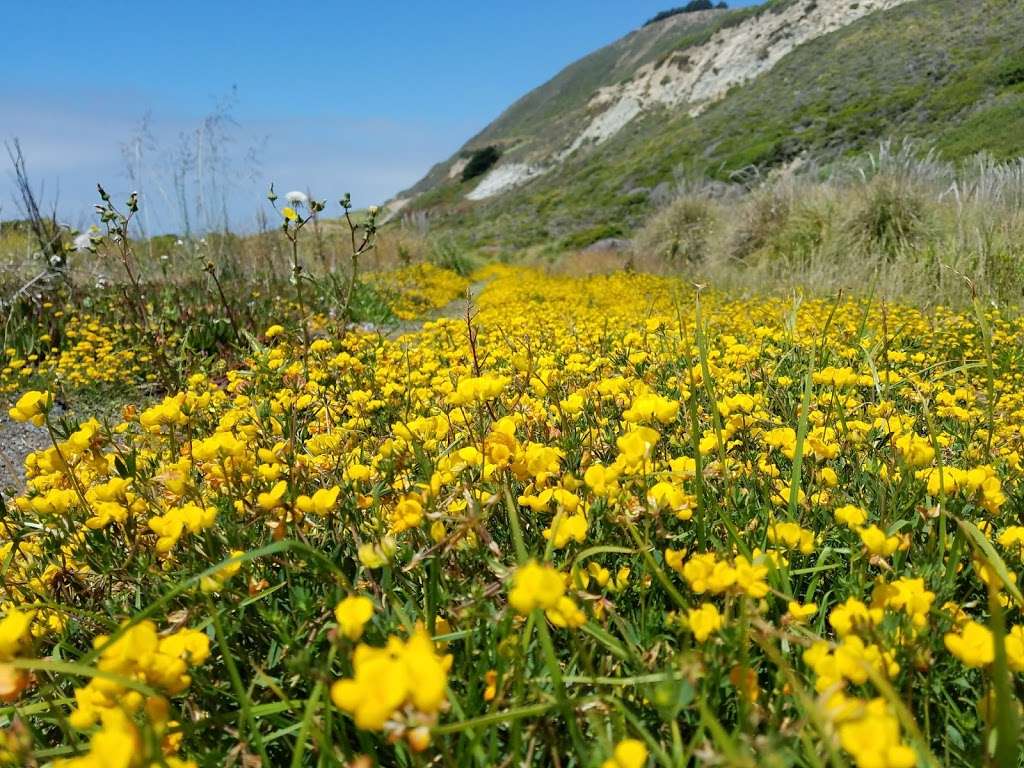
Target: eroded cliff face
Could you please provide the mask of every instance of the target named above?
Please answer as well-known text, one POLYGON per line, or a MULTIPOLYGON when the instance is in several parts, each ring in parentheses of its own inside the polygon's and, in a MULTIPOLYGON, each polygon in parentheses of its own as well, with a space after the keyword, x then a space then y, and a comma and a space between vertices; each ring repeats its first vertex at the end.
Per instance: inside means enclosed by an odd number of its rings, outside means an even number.
MULTIPOLYGON (((732 88, 768 72, 784 57, 799 45, 835 31, 871 13, 896 7, 911 0, 800 0, 777 10, 771 9, 714 33, 707 42, 675 51, 655 61, 640 66, 628 80, 598 88, 590 97, 582 129, 559 146, 533 151, 527 156, 511 157, 491 170, 466 197, 472 200, 480 200, 501 194, 537 176, 551 171, 572 154, 607 141, 644 112, 657 108, 685 109, 695 116, 732 88)), ((632 55, 627 45, 621 56, 632 55)))

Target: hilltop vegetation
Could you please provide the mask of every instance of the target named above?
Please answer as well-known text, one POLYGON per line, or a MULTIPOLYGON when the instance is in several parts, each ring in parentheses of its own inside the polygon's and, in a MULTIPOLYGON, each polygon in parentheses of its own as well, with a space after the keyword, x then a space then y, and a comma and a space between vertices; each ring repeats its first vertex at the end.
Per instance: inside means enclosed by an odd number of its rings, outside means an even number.
POLYGON ((648 26, 676 15, 714 9, 724 10, 728 8, 728 4, 723 0, 717 3, 712 3, 711 0, 691 0, 687 4, 669 9, 658 13, 646 22, 643 26, 648 26))

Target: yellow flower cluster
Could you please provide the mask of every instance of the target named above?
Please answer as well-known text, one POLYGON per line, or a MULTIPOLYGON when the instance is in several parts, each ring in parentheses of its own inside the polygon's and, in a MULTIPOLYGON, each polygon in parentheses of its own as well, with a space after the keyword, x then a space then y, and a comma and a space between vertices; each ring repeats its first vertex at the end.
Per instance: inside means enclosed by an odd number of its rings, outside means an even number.
POLYGON ((452 657, 439 655, 429 635, 421 627, 406 641, 391 636, 383 649, 359 644, 352 657, 353 677, 335 681, 331 689, 331 698, 340 709, 351 714, 357 726, 369 730, 383 730, 392 720, 403 729, 409 728, 410 743, 417 748, 425 746, 424 726, 430 724, 446 703, 446 685, 452 657))
MULTIPOLYGON (((92 732, 82 755, 55 761, 54 768, 145 768, 158 762, 175 768, 194 768, 195 764, 176 757, 181 741, 165 697, 182 694, 191 682, 189 669, 204 663, 209 655, 209 641, 205 633, 185 628, 160 636, 153 622, 144 621, 122 628, 116 637, 99 636, 93 641, 98 657, 93 675, 87 684, 74 690, 74 707, 67 721, 75 729, 92 732), (143 718, 149 731, 161 738, 156 746, 147 742, 135 716, 143 718)), ((0 693, 5 701, 14 700, 29 683, 26 673, 5 663, 29 651, 33 614, 10 610, 0 622, 0 693)), ((5 752, 0 745, 0 759, 5 752)), ((12 750, 12 760, 18 750, 12 750)))
POLYGON ((414 318, 433 310, 443 307, 452 301, 466 295, 470 285, 469 281, 455 272, 434 265, 428 262, 424 262, 393 270, 374 274, 370 276, 371 283, 394 295, 392 302, 392 310, 397 317, 406 320, 414 318))
MULTIPOLYGON (((994 662, 996 652, 994 635, 988 628, 972 620, 967 620, 954 632, 947 633, 944 638, 946 648, 968 667, 984 667, 994 662)), ((1016 672, 1024 672, 1024 626, 1013 626, 1005 636, 1004 645, 1009 668, 1016 672)))
POLYGON ((917 755, 912 747, 904 741, 898 719, 884 699, 876 698, 867 701, 836 694, 827 699, 826 710, 837 730, 840 743, 844 750, 851 755, 857 768, 914 768, 918 763, 917 755))
POLYGON ((101 715, 101 727, 91 736, 87 752, 81 756, 57 760, 53 768, 148 768, 152 765, 165 765, 169 768, 197 768, 196 763, 189 760, 184 760, 173 754, 162 753, 147 760, 147 750, 143 736, 138 727, 124 710, 116 708, 104 709, 101 715))
POLYGON ((21 396, 13 407, 9 409, 9 415, 16 422, 30 422, 38 426, 43 426, 45 419, 45 412, 51 402, 48 393, 37 391, 28 391, 21 396))
POLYGON ((715 595, 731 592, 754 598, 762 598, 770 592, 766 580, 769 570, 769 559, 763 555, 758 555, 753 562, 743 555, 737 555, 731 563, 718 559, 714 553, 696 554, 683 561, 674 550, 667 550, 665 555, 667 563, 680 572, 695 594, 702 594, 708 592, 715 595))
POLYGON ((103 635, 95 637, 94 646, 99 653, 97 669, 105 675, 97 675, 85 686, 75 690, 75 708, 69 719, 76 728, 87 729, 100 719, 105 711, 113 709, 135 711, 145 704, 150 704, 143 695, 119 682, 116 678, 141 683, 171 695, 179 694, 191 684, 189 669, 204 663, 209 655, 209 640, 205 633, 185 628, 163 636, 158 635, 156 627, 151 621, 144 621, 130 627, 113 640, 103 635))
MULTIPOLYGON (((0 369, 0 395, 13 393, 21 389, 35 376, 58 380, 71 387, 93 387, 97 385, 122 385, 127 382, 155 380, 152 351, 138 348, 125 327, 107 322, 98 316, 87 314, 71 314, 64 327, 60 346, 47 346, 54 340, 47 334, 38 339, 42 346, 40 351, 21 357, 14 348, 3 350, 0 359, 5 361, 0 369)), ((63 318, 66 310, 55 310, 55 319, 63 318)))
POLYGON ((28 684, 29 677, 25 671, 12 666, 8 663, 23 653, 31 642, 31 627, 34 618, 33 614, 15 609, 9 609, 3 619, 0 619, 0 701, 9 702, 17 700, 28 684))
MULTIPOLYGON (((240 616, 238 670, 221 660, 216 681, 190 672, 210 654, 206 632, 135 622, 91 651, 103 675, 76 689, 72 725, 98 730, 66 765, 81 765, 109 739, 111 755, 128 753, 146 728, 171 738, 171 716, 151 700, 181 695, 195 719, 224 704, 239 674, 261 724, 242 723, 247 745, 273 732, 268 761, 290 761, 281 744, 306 738, 320 750, 335 740, 348 761, 373 751, 382 763, 415 764, 384 750, 419 750, 443 740, 457 758, 485 762, 501 744, 545 742, 535 762, 560 749, 594 749, 588 764, 633 768, 713 731, 730 730, 729 748, 779 750, 779 764, 811 764, 841 748, 857 766, 908 766, 941 747, 968 765, 990 737, 966 723, 952 740, 936 699, 976 704, 1000 655, 990 593, 1006 614, 1005 657, 1013 675, 1024 671, 1021 607, 1024 399, 1024 320, 845 299, 834 302, 700 294, 670 278, 625 273, 574 279, 497 266, 473 278, 485 283, 474 315, 434 319, 393 340, 371 332, 319 333, 307 348, 281 325, 270 327, 241 366, 216 377, 199 373, 111 425, 93 420, 54 432, 56 445, 28 457, 25 488, 5 506, 0 671, 27 649, 82 646, 77 616, 97 617, 106 632, 159 598, 172 627, 192 626, 210 611, 240 616), (346 717, 317 713, 320 687, 333 680, 330 700, 346 717), (794 734, 795 722, 816 724, 814 733, 794 734)), ((425 268, 393 278, 420 313, 463 292, 466 281, 425 268)), ((12 418, 54 428, 47 392, 33 391, 12 399, 12 418)), ((28 702, 35 695, 22 671, 0 674, 3 696, 28 702)), ((181 752, 215 763, 191 728, 181 752)))
POLYGON ((625 739, 615 745, 611 758, 602 763, 602 768, 644 768, 647 762, 648 750, 642 741, 635 739, 625 739))
POLYGON ((565 595, 566 587, 566 577, 549 565, 543 565, 530 561, 516 570, 508 597, 510 605, 521 614, 527 614, 538 608, 545 610, 547 617, 555 626, 573 628, 581 626, 587 618, 570 596, 565 595))

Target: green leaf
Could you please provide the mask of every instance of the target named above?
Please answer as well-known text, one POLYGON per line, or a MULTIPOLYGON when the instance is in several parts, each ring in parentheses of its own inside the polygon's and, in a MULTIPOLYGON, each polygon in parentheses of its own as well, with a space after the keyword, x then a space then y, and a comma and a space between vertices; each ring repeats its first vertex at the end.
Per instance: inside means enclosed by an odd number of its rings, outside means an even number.
POLYGON ((1024 597, 1013 580, 1005 563, 984 534, 972 522, 955 517, 958 526, 983 560, 993 569, 1003 584, 1008 593, 1012 596, 1019 606, 1024 607, 1024 597))

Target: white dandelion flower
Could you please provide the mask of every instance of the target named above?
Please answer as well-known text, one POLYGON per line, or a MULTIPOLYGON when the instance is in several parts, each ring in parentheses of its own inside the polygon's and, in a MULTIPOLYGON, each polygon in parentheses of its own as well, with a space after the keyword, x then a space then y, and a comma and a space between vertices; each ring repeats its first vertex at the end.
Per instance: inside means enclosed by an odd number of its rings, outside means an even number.
POLYGON ((297 190, 289 191, 285 196, 285 198, 290 204, 304 206, 308 204, 309 198, 305 193, 297 190))
POLYGON ((76 236, 73 241, 73 247, 75 251, 80 252, 88 250, 93 246, 91 233, 87 232, 86 233, 82 233, 76 236))

